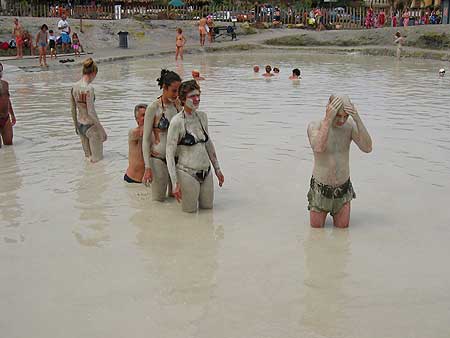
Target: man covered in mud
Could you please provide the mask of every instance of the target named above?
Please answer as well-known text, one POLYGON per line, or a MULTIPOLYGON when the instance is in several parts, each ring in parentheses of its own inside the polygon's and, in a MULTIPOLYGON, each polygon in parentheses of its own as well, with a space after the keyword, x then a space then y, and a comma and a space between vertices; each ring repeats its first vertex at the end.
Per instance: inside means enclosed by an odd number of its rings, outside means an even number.
POLYGON ((134 108, 134 113, 135 119, 137 123, 137 128, 131 129, 129 132, 128 142, 129 146, 129 165, 127 170, 124 176, 124 180, 128 183, 141 183, 143 175, 144 175, 145 167, 144 159, 142 149, 142 142, 143 138, 144 126, 145 113, 147 108, 147 104, 139 104, 134 108))
POLYGON ((328 213, 332 215, 335 227, 348 228, 350 219, 350 201, 356 197, 350 180, 349 157, 350 145, 353 140, 363 152, 368 153, 372 152, 372 140, 355 107, 347 96, 337 96, 331 95, 327 106, 325 117, 322 121, 310 123, 308 127, 308 137, 314 153, 314 167, 308 195, 311 227, 318 228, 323 227, 328 213), (347 120, 350 115, 353 121, 347 120))
POLYGON ((8 82, 1 79, 3 75, 3 66, 0 62, 0 149, 3 143, 6 145, 13 145, 13 127, 16 123, 16 119, 14 113, 10 99, 9 86, 8 82))

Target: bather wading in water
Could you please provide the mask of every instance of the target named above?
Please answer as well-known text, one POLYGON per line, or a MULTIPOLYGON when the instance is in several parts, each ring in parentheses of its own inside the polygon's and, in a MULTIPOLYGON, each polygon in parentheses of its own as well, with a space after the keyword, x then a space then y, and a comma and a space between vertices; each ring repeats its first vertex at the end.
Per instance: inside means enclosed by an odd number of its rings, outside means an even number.
POLYGON ((107 135, 99 120, 94 106, 95 98, 94 88, 91 84, 98 72, 98 67, 92 58, 89 58, 83 62, 82 77, 71 89, 71 108, 75 131, 80 137, 85 156, 93 163, 100 161, 103 157, 103 144, 107 139, 107 135))
POLYGON ((213 143, 208 131, 208 121, 206 113, 197 110, 200 103, 200 87, 194 79, 182 83, 179 89, 179 97, 184 109, 172 119, 168 134, 166 154, 168 168, 173 188, 173 193, 178 202, 182 202, 182 210, 186 212, 196 212, 198 208, 209 209, 213 208, 214 189, 211 165, 212 164, 220 186, 224 184, 224 176, 221 171, 213 143), (174 160, 178 155, 178 163, 174 160))
POLYGON ((134 112, 134 116, 137 123, 137 128, 131 129, 128 137, 129 151, 128 155, 129 165, 126 172, 124 176, 124 181, 128 183, 141 183, 142 178, 145 170, 145 167, 142 150, 142 144, 144 123, 145 113, 147 106, 146 104, 139 104, 135 106, 134 112))
POLYGON ((169 186, 169 192, 171 192, 169 173, 167 168, 166 159, 166 142, 168 129, 172 119, 181 109, 178 99, 178 90, 181 83, 181 78, 177 73, 163 69, 160 76, 157 80, 158 84, 163 91, 162 95, 148 107, 145 114, 142 150, 144 156, 145 170, 142 183, 147 184, 152 183, 152 200, 164 201, 169 186))
POLYGON ((327 106, 325 118, 321 121, 310 123, 308 127, 308 137, 314 153, 314 167, 308 195, 311 227, 318 228, 323 227, 328 213, 332 214, 335 227, 344 228, 349 227, 350 215, 350 201, 356 197, 350 179, 349 157, 350 145, 353 140, 363 152, 368 153, 372 152, 372 140, 356 109, 347 96, 335 96, 331 95, 327 106), (349 115, 353 118, 353 122, 347 120, 349 115))

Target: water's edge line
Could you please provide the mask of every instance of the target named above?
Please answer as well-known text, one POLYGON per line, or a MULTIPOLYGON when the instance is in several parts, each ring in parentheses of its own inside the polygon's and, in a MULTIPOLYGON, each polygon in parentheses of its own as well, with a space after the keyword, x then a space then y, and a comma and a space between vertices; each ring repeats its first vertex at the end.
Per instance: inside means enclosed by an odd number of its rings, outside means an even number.
MULTIPOLYGON (((328 47, 318 46, 275 46, 262 43, 238 43, 221 47, 214 47, 196 48, 185 52, 185 54, 198 54, 206 52, 211 53, 234 51, 244 51, 269 49, 297 51, 318 53, 335 54, 341 54, 358 53, 370 56, 383 56, 396 57, 396 47, 370 46, 328 47)), ((402 57, 420 59, 427 59, 450 62, 450 52, 434 50, 426 51, 409 50, 405 47, 402 51, 402 57)), ((174 54, 172 50, 168 51, 164 51, 147 53, 138 53, 126 55, 103 57, 95 58, 95 52, 92 53, 97 63, 105 63, 124 60, 138 59, 143 58, 157 56, 164 56, 174 54)), ((64 68, 80 66, 80 63, 72 63, 68 64, 52 65, 52 69, 64 68)), ((37 69, 39 66, 18 66, 21 70, 37 69)))

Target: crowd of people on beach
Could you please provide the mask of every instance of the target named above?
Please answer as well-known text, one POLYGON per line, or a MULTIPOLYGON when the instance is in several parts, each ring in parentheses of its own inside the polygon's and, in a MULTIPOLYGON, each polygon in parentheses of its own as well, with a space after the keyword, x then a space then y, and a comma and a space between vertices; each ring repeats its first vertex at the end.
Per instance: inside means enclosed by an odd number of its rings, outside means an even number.
MULTIPOLYGON (((35 55, 35 49, 38 49, 39 57, 39 66, 48 67, 47 60, 47 56, 49 53, 51 59, 57 59, 57 47, 60 46, 61 53, 65 54, 73 50, 74 55, 79 57, 83 48, 77 33, 72 31, 66 16, 67 15, 63 14, 57 24, 57 29, 60 33, 59 35, 55 34, 55 31, 49 28, 47 24, 43 24, 38 31, 33 42, 33 38, 31 34, 24 29, 18 18, 14 18, 12 33, 13 39, 9 44, 17 50, 16 58, 19 59, 23 58, 24 54, 24 47, 30 48, 30 55, 35 55)), ((61 59, 60 63, 70 62, 74 62, 74 59, 61 59)))

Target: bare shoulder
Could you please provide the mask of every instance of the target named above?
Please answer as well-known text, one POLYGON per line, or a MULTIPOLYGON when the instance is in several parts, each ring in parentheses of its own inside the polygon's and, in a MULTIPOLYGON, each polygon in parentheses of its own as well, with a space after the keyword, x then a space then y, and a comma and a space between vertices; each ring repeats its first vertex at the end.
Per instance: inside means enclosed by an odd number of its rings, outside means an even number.
POLYGON ((196 114, 198 115, 202 122, 207 122, 208 118, 206 113, 202 111, 197 111, 196 114))
POLYGON ((9 84, 8 82, 4 80, 0 80, 3 87, 3 88, 8 89, 9 89, 9 84))
POLYGON ((175 128, 181 126, 183 123, 183 117, 181 112, 179 113, 178 113, 171 119, 169 129, 172 125, 175 128))

